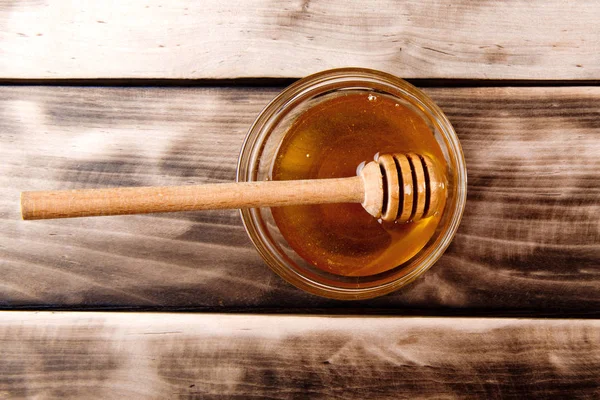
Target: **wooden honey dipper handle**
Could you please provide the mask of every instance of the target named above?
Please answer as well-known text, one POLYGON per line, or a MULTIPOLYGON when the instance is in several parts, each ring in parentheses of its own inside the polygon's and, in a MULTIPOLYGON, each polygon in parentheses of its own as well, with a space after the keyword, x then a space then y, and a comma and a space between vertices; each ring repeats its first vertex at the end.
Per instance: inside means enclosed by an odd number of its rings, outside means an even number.
POLYGON ((347 202, 362 202, 364 186, 360 177, 335 179, 230 183, 165 187, 137 187, 51 191, 22 192, 21 197, 21 213, 24 220, 100 216, 219 209, 242 208, 347 202))
POLYGON ((23 192, 21 196, 21 213, 24 220, 100 216, 219 209, 266 207, 334 203, 360 203, 373 216, 388 221, 401 221, 416 220, 432 215, 437 204, 436 198, 440 196, 439 174, 435 171, 429 159, 414 154, 402 155, 384 155, 378 160, 366 164, 357 177, 326 179, 229 183, 167 187, 143 187, 23 192))

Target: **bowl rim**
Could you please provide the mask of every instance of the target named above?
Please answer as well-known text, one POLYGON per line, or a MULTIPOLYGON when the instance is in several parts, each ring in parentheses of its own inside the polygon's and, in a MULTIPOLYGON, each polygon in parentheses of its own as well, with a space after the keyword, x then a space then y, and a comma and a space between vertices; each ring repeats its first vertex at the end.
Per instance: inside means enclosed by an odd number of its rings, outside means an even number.
POLYGON ((450 152, 456 161, 456 199, 452 217, 437 246, 408 273, 378 286, 357 288, 337 287, 321 283, 303 275, 292 267, 283 265, 279 259, 275 257, 269 244, 261 239, 261 230, 257 215, 259 209, 241 209, 240 213, 245 230, 254 246, 265 262, 275 273, 291 284, 305 291, 319 296, 341 300, 357 300, 377 297, 394 291, 408 284, 421 275, 438 261, 450 244, 457 230, 463 215, 466 202, 467 186, 467 174, 463 151, 453 126, 440 108, 422 91, 399 77, 374 69, 351 67, 331 69, 319 72, 298 80, 283 90, 263 108, 249 129, 240 149, 237 166, 236 177, 237 182, 251 181, 253 171, 249 168, 253 158, 257 157, 268 134, 263 131, 270 120, 307 89, 315 89, 323 85, 330 85, 337 80, 370 82, 392 85, 425 107, 429 118, 433 118, 439 127, 442 135, 446 141, 450 152))

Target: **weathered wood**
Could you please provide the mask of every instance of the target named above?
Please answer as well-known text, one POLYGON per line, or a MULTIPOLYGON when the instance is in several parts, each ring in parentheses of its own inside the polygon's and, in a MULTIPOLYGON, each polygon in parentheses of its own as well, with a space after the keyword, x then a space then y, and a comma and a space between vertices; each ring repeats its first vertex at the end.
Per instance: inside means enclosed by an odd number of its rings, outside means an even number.
POLYGON ((280 316, 231 316, 215 314, 40 313, 0 312, 0 396, 8 398, 241 398, 414 399, 467 398, 471 399, 546 398, 592 399, 600 397, 600 320, 531 320, 399 318, 280 316))
POLYGON ((600 4, 594 0, 567 2, 563 0, 515 0, 507 2, 439 1, 403 1, 379 0, 371 2, 258 0, 235 2, 204 0, 172 2, 157 0, 99 1, 5 1, 0 1, 0 77, 9 78, 225 78, 248 77, 301 77, 320 70, 337 67, 360 66, 384 70, 401 76, 414 78, 543 79, 600 79, 600 4))
POLYGON ((454 88, 426 90, 448 114, 464 146, 469 176, 469 195, 464 220, 449 250, 433 268, 409 287, 391 296, 360 303, 342 303, 313 297, 286 284, 269 270, 252 248, 236 211, 214 211, 53 221, 19 221, 19 191, 141 185, 146 186, 233 181, 238 152, 248 126, 278 89, 0 87, 0 277, 0 307, 146 307, 230 309, 349 308, 384 309, 388 312, 522 314, 599 315, 600 299, 600 88, 454 88))

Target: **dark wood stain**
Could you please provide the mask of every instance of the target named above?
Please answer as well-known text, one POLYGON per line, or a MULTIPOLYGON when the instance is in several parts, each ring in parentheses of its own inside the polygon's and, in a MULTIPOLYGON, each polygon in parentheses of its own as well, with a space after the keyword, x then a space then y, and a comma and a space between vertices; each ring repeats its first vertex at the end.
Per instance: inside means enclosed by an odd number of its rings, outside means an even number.
POLYGON ((469 171, 468 202, 463 222, 449 250, 433 268, 409 287, 386 297, 358 303, 341 303, 307 295, 285 283, 266 267, 247 239, 236 210, 144 216, 116 217, 63 221, 23 222, 18 220, 18 193, 22 190, 108 186, 185 184, 234 180, 237 157, 245 134, 258 112, 279 90, 248 88, 97 88, 17 86, 0 88, 0 153, 4 161, 0 169, 0 184, 5 195, 0 203, 0 269, 4 285, 0 295, 0 307, 111 308, 131 307, 244 311, 327 310, 416 314, 559 315, 598 316, 600 301, 600 178, 600 90, 594 87, 552 88, 433 88, 425 89, 449 115, 461 139, 469 171))
POLYGON ((110 342, 103 339, 102 334, 110 335, 111 329, 99 325, 53 326, 41 325, 27 328, 17 325, 1 327, 0 364, 0 394, 8 394, 10 398, 60 397, 65 398, 96 396, 98 387, 110 386, 114 371, 121 368, 124 357, 112 349, 110 342), (55 385, 58 381, 65 384, 55 385))
POLYGON ((534 320, 455 318, 392 318, 284 316, 232 316, 215 314, 65 313, 36 313, 21 312, 0 314, 0 393, 11 398, 35 397, 96 398, 244 398, 413 399, 465 398, 488 399, 554 398, 592 399, 600 397, 600 383, 596 377, 600 366, 600 324, 592 320, 534 320))
MULTIPOLYGON (((567 393, 574 398, 593 398, 600 388, 593 374, 585 365, 567 373, 571 378, 577 376, 576 381, 566 379, 561 359, 566 355, 550 353, 547 357, 537 355, 544 351, 535 343, 546 330, 533 328, 529 331, 507 328, 495 332, 475 333, 462 336, 444 329, 417 329, 393 335, 394 340, 383 343, 378 339, 332 331, 312 333, 270 341, 271 349, 278 348, 276 352, 264 350, 254 339, 236 338, 236 351, 223 344, 223 338, 215 337, 201 342, 191 338, 184 339, 162 357, 158 367, 159 375, 173 386, 179 386, 186 381, 196 382, 195 393, 205 395, 231 391, 231 382, 228 378, 222 384, 214 375, 215 370, 238 371, 238 383, 233 394, 252 393, 255 397, 272 396, 279 398, 313 397, 334 398, 361 398, 372 396, 379 398, 438 398, 445 395, 455 398, 511 398, 559 396, 567 393), (416 341, 409 345, 395 344, 395 339, 406 335, 416 341), (188 361, 204 359, 211 368, 188 361), (425 356, 429 351, 438 353, 432 359, 425 356), (423 363, 422 356, 429 359, 423 363)), ((578 346, 577 353, 595 352, 590 345, 578 346)))

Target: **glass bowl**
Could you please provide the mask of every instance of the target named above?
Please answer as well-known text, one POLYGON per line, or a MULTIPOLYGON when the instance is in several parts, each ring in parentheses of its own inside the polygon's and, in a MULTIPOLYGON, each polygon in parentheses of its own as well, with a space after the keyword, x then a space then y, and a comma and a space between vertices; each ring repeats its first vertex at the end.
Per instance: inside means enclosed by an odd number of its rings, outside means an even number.
POLYGON ((241 215, 246 231, 259 253, 270 268, 285 280, 299 288, 316 295, 343 300, 355 300, 377 297, 401 288, 422 274, 438 260, 450 243, 459 225, 466 202, 466 168, 460 143, 452 126, 440 108, 420 90, 403 80, 392 75, 378 71, 359 68, 345 68, 325 71, 301 79, 284 90, 263 109, 250 129, 241 149, 237 172, 237 182, 246 182, 272 180, 272 169, 279 148, 289 128, 298 116, 321 102, 351 91, 373 92, 390 96, 417 111, 429 126, 446 159, 448 184, 448 197, 435 233, 424 247, 413 257, 403 264, 391 270, 371 276, 349 277, 328 273, 313 266, 300 257, 288 244, 275 223, 270 208, 241 209, 241 215))

